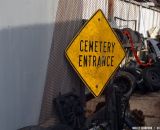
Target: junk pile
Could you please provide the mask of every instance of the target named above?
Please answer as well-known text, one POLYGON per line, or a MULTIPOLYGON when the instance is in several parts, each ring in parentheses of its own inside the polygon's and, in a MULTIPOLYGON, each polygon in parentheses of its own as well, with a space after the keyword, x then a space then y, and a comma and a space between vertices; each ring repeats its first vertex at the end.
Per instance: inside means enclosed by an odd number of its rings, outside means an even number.
MULTIPOLYGON (((127 129, 131 130, 135 126, 143 126, 145 125, 143 112, 139 110, 135 110, 131 111, 130 109, 129 102, 130 98, 134 91, 147 92, 151 92, 160 90, 160 42, 156 39, 148 38, 144 38, 142 34, 129 28, 122 29, 113 29, 119 38, 122 43, 124 48, 126 51, 126 57, 124 61, 119 68, 119 69, 115 76, 111 79, 110 83, 106 88, 106 90, 102 94, 106 101, 102 101, 97 104, 94 112, 90 110, 85 108, 85 106, 82 102, 80 97, 79 97, 73 93, 63 94, 65 95, 60 95, 52 102, 55 104, 58 116, 60 120, 60 124, 53 127, 45 128, 37 126, 26 127, 18 130, 118 130, 127 129), (91 116, 86 117, 86 112, 92 112, 91 116)), ((86 102, 93 98, 89 92, 86 96, 86 102)))

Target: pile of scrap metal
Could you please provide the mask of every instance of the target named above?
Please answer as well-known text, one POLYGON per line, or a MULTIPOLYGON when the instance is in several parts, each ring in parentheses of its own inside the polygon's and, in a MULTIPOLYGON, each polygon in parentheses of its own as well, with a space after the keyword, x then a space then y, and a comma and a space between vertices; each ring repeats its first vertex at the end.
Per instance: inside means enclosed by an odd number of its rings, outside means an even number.
POLYGON ((126 55, 127 55, 124 63, 122 66, 121 70, 128 72, 133 76, 135 77, 136 81, 136 89, 143 91, 143 92, 148 91, 155 91, 160 90, 160 43, 158 40, 150 38, 146 39, 139 33, 138 32, 128 28, 123 28, 125 29, 115 29, 115 31, 117 35, 122 43, 126 51, 126 55))
MULTIPOLYGON (((135 126, 144 126, 144 117, 143 112, 138 110, 130 111, 129 100, 135 89, 137 89, 143 92, 150 91, 156 91, 160 89, 160 44, 157 40, 153 39, 146 39, 138 32, 128 28, 122 29, 114 29, 119 39, 122 43, 127 55, 123 63, 116 74, 111 80, 109 84, 106 88, 102 95, 106 100, 98 103, 95 110, 91 116, 86 117, 86 113, 87 111, 84 104, 79 96, 75 95, 74 92, 58 96, 53 102, 56 107, 57 113, 60 120, 60 124, 49 128, 44 128, 36 126, 28 127, 19 130, 118 130, 127 129, 131 130, 135 126)), ((94 96, 87 96, 92 94, 90 93, 86 95, 86 103, 94 96)))
MULTIPOLYGON (((125 128, 129 128, 130 129, 134 126, 139 126, 143 125, 144 119, 138 117, 144 117, 143 114, 138 111, 134 112, 130 111, 129 102, 131 96, 136 86, 136 80, 134 76, 128 72, 120 70, 119 70, 115 77, 111 80, 110 84, 106 87, 106 89, 101 96, 105 97, 105 101, 99 102, 96 107, 96 109, 92 115, 87 117, 85 116, 86 110, 81 100, 81 97, 79 97, 73 93, 69 93, 64 95, 60 95, 56 98, 54 102, 56 105, 57 112, 59 116, 61 124, 63 124, 69 127, 73 130, 121 130, 125 128), (137 116, 137 115, 141 115, 142 116, 137 116), (141 114, 136 114, 139 113, 141 114)), ((90 98, 86 98, 86 102, 87 102, 92 99, 90 98)))
MULTIPOLYGON (((70 93, 58 96, 53 103, 56 104, 57 113, 58 113, 60 120, 61 124, 66 125, 68 129, 68 130, 72 129, 73 130, 117 130, 128 129, 132 129, 133 126, 140 126, 144 125, 144 117, 142 112, 137 110, 131 111, 130 110, 129 104, 129 100, 132 94, 136 84, 135 83, 135 77, 130 74, 130 73, 123 71, 119 71, 115 78, 114 77, 101 96, 105 96, 105 101, 99 102, 96 107, 96 109, 92 115, 87 117, 85 115, 86 112, 85 107, 86 106, 82 104, 81 97, 79 97, 73 93, 70 93)), ((91 99, 86 99, 86 103, 89 100, 91 99)))
MULTIPOLYGON (((121 130, 125 127, 128 126, 132 127, 133 124, 130 122, 133 122, 134 118, 131 119, 129 116, 125 116, 125 111, 128 105, 128 101, 130 96, 132 92, 129 88, 126 92, 123 91, 122 93, 121 89, 116 86, 116 82, 114 85, 113 83, 108 86, 106 92, 102 94, 106 96, 106 101, 99 106, 99 104, 98 103, 97 108, 94 114, 90 117, 86 118, 85 113, 86 112, 84 108, 85 108, 81 100, 81 97, 79 97, 73 93, 68 93, 63 95, 59 95, 55 100, 54 98, 53 104, 56 105, 56 108, 60 123, 52 127, 46 128, 38 126, 31 126, 19 129, 20 130, 121 130), (127 121, 126 122, 126 123, 123 122, 127 121)), ((127 85, 131 86, 131 83, 127 85)))

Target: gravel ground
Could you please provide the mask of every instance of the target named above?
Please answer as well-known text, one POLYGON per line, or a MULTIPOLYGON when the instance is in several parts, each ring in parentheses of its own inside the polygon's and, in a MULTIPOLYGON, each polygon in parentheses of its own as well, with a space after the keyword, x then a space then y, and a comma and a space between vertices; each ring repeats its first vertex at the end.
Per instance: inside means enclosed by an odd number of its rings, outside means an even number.
POLYGON ((133 94, 133 96, 131 98, 130 102, 130 106, 131 110, 135 109, 139 109, 139 110, 143 111, 143 113, 145 117, 145 125, 148 126, 160 126, 160 91, 158 92, 151 93, 141 94, 137 93, 133 94))

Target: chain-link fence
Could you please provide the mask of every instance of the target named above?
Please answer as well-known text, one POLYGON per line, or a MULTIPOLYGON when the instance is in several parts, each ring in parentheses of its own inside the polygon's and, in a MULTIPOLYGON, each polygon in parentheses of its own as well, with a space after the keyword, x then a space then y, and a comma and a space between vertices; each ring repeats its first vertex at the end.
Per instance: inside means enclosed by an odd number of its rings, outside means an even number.
MULTIPOLYGON (((147 36, 147 31, 154 27, 160 27, 160 9, 156 8, 151 8, 149 3, 148 5, 147 2, 138 2, 131 0, 112 0, 111 2, 113 5, 113 12, 112 21, 111 21, 114 27, 116 26, 116 27, 120 29, 125 28, 130 28, 134 30, 139 31, 141 34, 142 32, 144 36, 147 36)), ((85 19, 89 19, 94 12, 98 9, 100 9, 103 11, 107 18, 110 17, 109 10, 109 0, 98 0, 100 1, 95 0, 89 1, 91 0, 84 0, 83 3, 83 18, 85 19)))
POLYGON ((147 31, 151 29, 151 28, 158 27, 160 26, 160 10, 151 8, 150 7, 145 1, 145 3, 141 2, 136 2, 132 0, 127 1, 123 0, 116 0, 115 3, 114 18, 118 27, 121 28, 130 28, 139 32, 140 33, 142 33, 146 38, 147 34, 147 31))
POLYGON ((57 12, 52 44, 49 61, 45 87, 43 99, 40 120, 40 124, 49 119, 53 118, 52 123, 59 119, 56 117, 55 109, 53 105, 53 99, 60 94, 66 93, 71 91, 75 92, 83 98, 84 96, 84 86, 81 82, 77 75, 70 66, 66 60, 64 53, 67 46, 81 27, 82 27, 82 18, 87 20, 99 9, 101 9, 109 20, 112 27, 121 29, 124 28, 130 28, 144 34, 146 36, 149 29, 153 27, 160 26, 160 10, 156 9, 152 9, 145 3, 136 2, 132 0, 59 0, 59 4, 57 12))

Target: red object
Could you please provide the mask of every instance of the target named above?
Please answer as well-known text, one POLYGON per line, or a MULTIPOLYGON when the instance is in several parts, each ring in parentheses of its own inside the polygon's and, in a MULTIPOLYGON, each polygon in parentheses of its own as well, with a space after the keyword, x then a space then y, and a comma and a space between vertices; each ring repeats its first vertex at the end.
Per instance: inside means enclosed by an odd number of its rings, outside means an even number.
POLYGON ((136 51, 134 47, 134 43, 131 35, 129 31, 127 30, 123 30, 123 34, 127 36, 129 38, 129 42, 131 45, 131 50, 134 55, 135 58, 138 64, 142 66, 147 67, 151 65, 152 65, 152 59, 150 58, 147 64, 146 62, 145 64, 143 63, 142 62, 138 56, 136 51))

